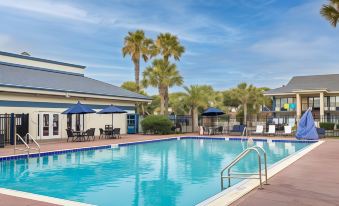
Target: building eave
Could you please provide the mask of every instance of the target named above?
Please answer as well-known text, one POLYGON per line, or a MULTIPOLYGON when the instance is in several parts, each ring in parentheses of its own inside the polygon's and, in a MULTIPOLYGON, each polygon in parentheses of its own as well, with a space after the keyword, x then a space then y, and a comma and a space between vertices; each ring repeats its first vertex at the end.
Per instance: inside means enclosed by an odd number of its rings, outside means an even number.
POLYGON ((101 99, 120 100, 124 101, 143 102, 150 102, 153 100, 150 98, 142 98, 130 97, 120 96, 101 94, 86 93, 82 92, 72 91, 64 91, 52 89, 42 88, 35 88, 25 87, 14 85, 0 85, 0 91, 3 92, 25 93, 28 94, 52 95, 68 97, 72 97, 91 98, 101 99))

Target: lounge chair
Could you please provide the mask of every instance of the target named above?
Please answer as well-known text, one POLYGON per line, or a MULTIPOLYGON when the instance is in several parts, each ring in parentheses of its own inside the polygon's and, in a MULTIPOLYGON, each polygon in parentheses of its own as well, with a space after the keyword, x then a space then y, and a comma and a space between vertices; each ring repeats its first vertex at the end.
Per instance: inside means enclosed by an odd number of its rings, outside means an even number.
POLYGON ((236 133, 240 135, 242 134, 245 128, 245 125, 234 125, 231 131, 229 132, 232 133, 236 133))
POLYGON ((289 125, 285 126, 284 127, 284 131, 283 135, 286 136, 288 136, 292 135, 292 127, 289 125))
POLYGON ((256 131, 251 134, 254 134, 259 135, 263 135, 264 131, 264 126, 262 125, 257 125, 256 127, 256 131))
POLYGON ((276 133, 276 126, 274 125, 269 125, 269 129, 267 133, 265 134, 270 135, 275 135, 276 133))

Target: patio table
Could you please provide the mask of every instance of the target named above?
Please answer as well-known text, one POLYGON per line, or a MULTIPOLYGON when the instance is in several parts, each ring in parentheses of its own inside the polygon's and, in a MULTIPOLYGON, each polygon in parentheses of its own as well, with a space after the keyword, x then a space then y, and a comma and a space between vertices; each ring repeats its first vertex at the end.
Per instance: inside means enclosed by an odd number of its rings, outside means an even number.
POLYGON ((73 141, 77 141, 75 140, 79 139, 79 141, 85 141, 86 140, 87 132, 88 131, 80 130, 78 131, 73 131, 73 132, 76 137, 77 138, 73 141))
POLYGON ((113 129, 111 128, 107 129, 105 129, 104 132, 105 136, 110 137, 108 138, 113 138, 113 129))

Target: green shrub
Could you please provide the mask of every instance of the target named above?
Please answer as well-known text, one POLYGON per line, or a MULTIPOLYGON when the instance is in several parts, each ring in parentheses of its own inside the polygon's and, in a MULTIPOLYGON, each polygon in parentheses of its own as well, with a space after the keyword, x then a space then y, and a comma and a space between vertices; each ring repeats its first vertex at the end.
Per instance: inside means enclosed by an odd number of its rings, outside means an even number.
POLYGON ((333 130, 334 128, 335 123, 334 125, 334 123, 326 122, 321 122, 320 124, 320 128, 324 128, 326 130, 333 130))
POLYGON ((150 115, 148 116, 142 120, 141 125, 144 132, 144 133, 161 134, 170 134, 173 126, 172 120, 171 122, 168 117, 163 115, 150 115))

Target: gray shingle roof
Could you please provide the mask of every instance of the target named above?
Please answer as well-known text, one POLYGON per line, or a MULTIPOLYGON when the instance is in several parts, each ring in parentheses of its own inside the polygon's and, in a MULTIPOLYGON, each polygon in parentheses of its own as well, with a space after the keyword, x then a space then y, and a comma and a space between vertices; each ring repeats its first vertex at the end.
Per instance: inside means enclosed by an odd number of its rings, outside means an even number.
POLYGON ((121 88, 110 84, 86 77, 81 74, 68 73, 48 70, 40 68, 4 63, 0 62, 0 86, 9 86, 13 87, 55 91, 68 92, 87 94, 100 95, 118 97, 122 97, 139 99, 150 100, 150 98, 121 88))
POLYGON ((333 91, 339 91, 339 74, 329 74, 327 75, 323 75, 301 76, 296 76, 291 79, 286 86, 281 87, 267 91, 265 94, 272 95, 282 93, 292 93, 293 91, 300 90, 326 90, 330 92, 333 91))

